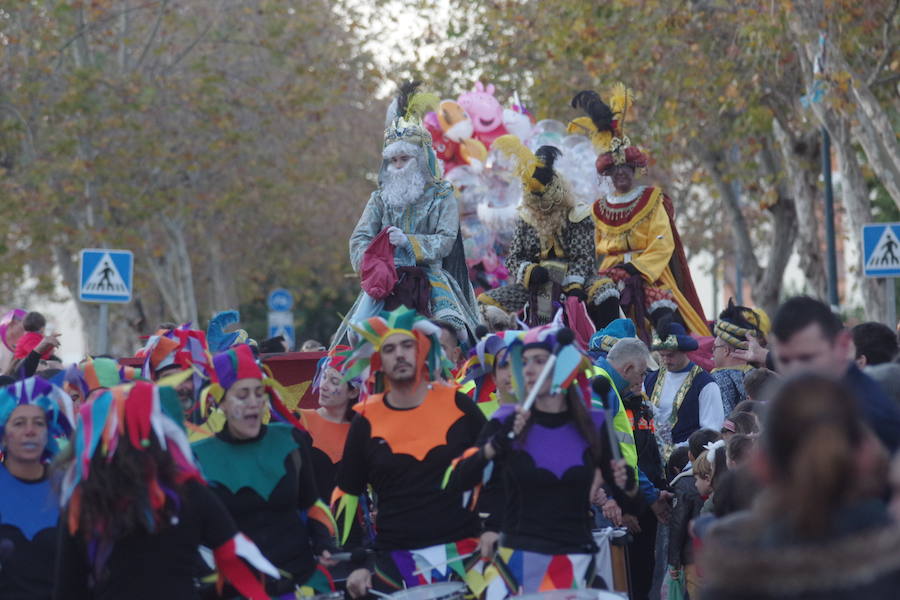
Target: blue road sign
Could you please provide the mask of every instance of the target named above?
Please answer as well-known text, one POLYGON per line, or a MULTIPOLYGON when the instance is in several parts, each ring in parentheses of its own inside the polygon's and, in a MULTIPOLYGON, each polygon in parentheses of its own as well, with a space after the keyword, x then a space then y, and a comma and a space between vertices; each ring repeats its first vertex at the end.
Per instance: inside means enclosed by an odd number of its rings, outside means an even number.
POLYGON ((279 289, 272 290, 268 296, 267 302, 269 310, 279 312, 290 311, 293 306, 293 298, 291 292, 283 288, 277 288, 279 289))
POLYGON ((133 284, 133 252, 125 250, 95 249, 83 249, 80 253, 80 261, 81 265, 79 295, 80 300, 88 302, 113 303, 126 303, 131 301, 133 284))
POLYGON ((289 311, 272 311, 268 313, 268 338, 279 336, 284 336, 288 343, 289 348, 293 349, 296 340, 293 316, 293 313, 289 311))
POLYGON ((884 278, 889 277, 900 277, 900 223, 878 223, 865 225, 863 229, 863 254, 864 274, 868 277, 884 278))

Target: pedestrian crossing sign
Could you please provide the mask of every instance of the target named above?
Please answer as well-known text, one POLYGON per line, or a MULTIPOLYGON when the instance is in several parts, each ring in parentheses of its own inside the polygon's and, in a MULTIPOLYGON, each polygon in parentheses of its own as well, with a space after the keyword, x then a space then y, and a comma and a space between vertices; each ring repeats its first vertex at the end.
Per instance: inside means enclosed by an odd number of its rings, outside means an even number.
POLYGON ((126 303, 131 301, 133 282, 133 255, 131 251, 123 250, 97 249, 83 249, 80 254, 80 276, 79 299, 86 302, 126 303))
POLYGON ((889 277, 900 277, 900 223, 878 223, 865 225, 863 229, 863 252, 864 274, 868 277, 884 278, 889 277))

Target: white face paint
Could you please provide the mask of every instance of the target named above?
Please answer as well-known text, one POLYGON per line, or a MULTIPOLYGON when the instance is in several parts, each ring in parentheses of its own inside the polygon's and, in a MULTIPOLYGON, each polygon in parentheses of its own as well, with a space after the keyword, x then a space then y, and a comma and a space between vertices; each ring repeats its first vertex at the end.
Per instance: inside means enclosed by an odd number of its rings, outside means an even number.
POLYGON ((422 195, 425 189, 426 181, 416 158, 411 158, 398 168, 392 163, 387 165, 383 174, 383 183, 381 196, 389 205, 400 208, 404 208, 416 202, 422 195))

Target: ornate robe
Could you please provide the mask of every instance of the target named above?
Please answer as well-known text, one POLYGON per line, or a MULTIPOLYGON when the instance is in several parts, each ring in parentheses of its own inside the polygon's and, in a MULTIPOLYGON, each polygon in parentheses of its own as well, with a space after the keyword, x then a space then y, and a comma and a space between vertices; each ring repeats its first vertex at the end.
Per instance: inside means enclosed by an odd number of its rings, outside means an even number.
POLYGON ((506 267, 515 278, 515 283, 488 291, 478 297, 481 303, 496 305, 508 312, 519 312, 528 301, 528 284, 532 270, 544 260, 553 260, 566 263, 568 269, 560 287, 566 290, 576 287, 587 289, 595 278, 595 258, 592 251, 594 226, 589 216, 589 209, 585 206, 576 206, 570 210, 566 224, 562 231, 553 241, 553 246, 542 244, 536 229, 530 220, 528 211, 521 210, 506 260, 506 267))
MULTIPOLYGON (((373 192, 349 240, 350 259, 354 271, 359 272, 364 253, 375 236, 387 227, 396 226, 406 234, 411 246, 396 249, 395 264, 399 266, 417 266, 425 270, 431 284, 431 310, 433 318, 449 322, 459 330, 467 329, 473 333, 479 321, 475 306, 474 294, 468 279, 461 281, 447 270, 449 257, 464 259, 456 256, 455 247, 459 233, 458 205, 451 185, 441 182, 426 189, 419 201, 402 208, 390 205, 382 199, 379 188, 373 192)), ((348 322, 357 322, 377 314, 377 303, 362 291, 348 316, 348 322)))
POLYGON ((593 205, 596 253, 601 259, 599 270, 603 272, 621 263, 631 263, 642 275, 647 286, 660 288, 671 292, 675 303, 690 332, 700 335, 710 335, 688 268, 680 238, 675 227, 671 202, 659 187, 637 186, 627 196, 631 199, 620 203, 612 203, 606 198, 599 198, 593 205))

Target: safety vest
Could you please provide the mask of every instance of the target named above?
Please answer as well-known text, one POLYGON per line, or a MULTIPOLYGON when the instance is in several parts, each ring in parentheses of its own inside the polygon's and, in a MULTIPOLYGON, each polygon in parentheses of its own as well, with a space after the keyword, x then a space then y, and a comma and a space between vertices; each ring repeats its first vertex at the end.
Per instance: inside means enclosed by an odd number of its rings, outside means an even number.
POLYGON ((598 376, 602 376, 608 381, 618 400, 618 407, 613 419, 613 426, 622 456, 626 460, 626 464, 633 468, 637 473, 637 464, 638 458, 632 426, 623 402, 612 377, 607 371, 600 367, 595 365, 588 371, 591 377, 598 376))

